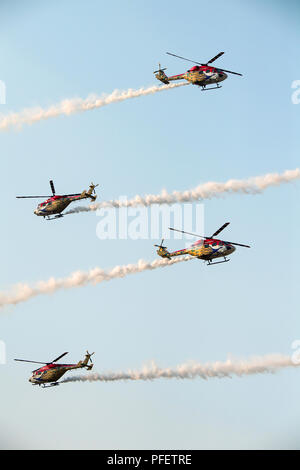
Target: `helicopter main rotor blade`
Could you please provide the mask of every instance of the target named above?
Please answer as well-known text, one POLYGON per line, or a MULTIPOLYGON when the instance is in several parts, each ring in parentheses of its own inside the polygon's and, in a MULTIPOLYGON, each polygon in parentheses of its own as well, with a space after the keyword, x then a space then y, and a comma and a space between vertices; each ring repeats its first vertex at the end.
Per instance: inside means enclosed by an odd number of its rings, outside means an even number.
POLYGON ((46 365, 50 363, 35 361, 26 360, 18 359, 14 359, 15 361, 24 362, 31 363, 42 364, 46 365))
MULTIPOLYGON (((16 196, 16 198, 50 198, 54 196, 54 194, 50 195, 38 196, 16 196)), ((57 197, 64 197, 75 196, 79 196, 82 194, 80 193, 75 193, 73 194, 67 194, 59 196, 57 197)))
POLYGON ((206 239, 206 238, 210 238, 209 237, 201 236, 197 234, 192 233, 184 231, 169 227, 170 230, 176 231, 182 233, 188 234, 193 236, 206 239))
POLYGON ((209 64, 213 62, 218 59, 218 58, 224 54, 224 52, 221 52, 219 53, 214 57, 207 62, 207 64, 209 64))
MULTIPOLYGON (((201 236, 197 234, 192 233, 168 227, 170 228, 168 229, 175 231, 191 235, 197 237, 205 239, 209 239, 213 237, 211 237, 201 236)), ((250 247, 251 246, 247 245, 233 242, 221 240, 219 240, 227 244, 236 245, 238 246, 250 248, 250 247)), ((228 224, 227 222, 223 227, 225 228, 228 224)), ((221 229, 223 230, 222 226, 221 229)), ((221 231, 220 228, 219 230, 221 231)))
POLYGON ((51 362, 52 363, 56 362, 67 354, 69 353, 67 352, 65 352, 51 362))
POLYGON ((52 180, 50 180, 50 186, 54 197, 55 193, 55 189, 54 184, 52 180))
POLYGON ((218 68, 218 70, 222 70, 221 71, 233 74, 240 76, 244 76, 240 73, 239 73, 227 70, 222 68, 218 68))
POLYGON ((227 227, 230 223, 231 222, 228 222, 226 223, 217 230, 211 237, 212 238, 217 235, 227 227))
POLYGON ((248 245, 242 244, 228 241, 220 240, 227 244, 240 246, 243 247, 252 248, 248 245))
POLYGON ((67 354, 69 353, 67 352, 66 352, 62 354, 57 358, 51 362, 46 362, 34 361, 19 359, 14 359, 15 361, 31 363, 42 364, 48 365, 58 361, 60 359, 67 354))
MULTIPOLYGON (((176 55, 172 53, 167 52, 167 54, 193 63, 204 66, 209 64, 215 60, 223 54, 224 53, 221 53, 216 56, 208 62, 206 63, 200 63, 196 61, 192 60, 176 55)), ((234 74, 240 76, 244 76, 240 73, 239 73, 228 70, 222 68, 218 68, 218 70, 229 73, 234 74)))
POLYGON ((211 59, 206 63, 200 63, 196 61, 185 58, 181 56, 176 55, 172 53, 167 52, 168 55, 171 55, 178 58, 194 63, 204 66, 209 64, 213 62, 218 59, 218 58, 224 54, 224 52, 221 52, 211 59))
POLYGON ((207 65, 205 64, 204 64, 197 62, 193 60, 188 59, 174 54, 172 53, 166 52, 166 54, 182 59, 187 61, 201 65, 207 65))
POLYGON ((46 196, 18 196, 15 198, 46 198, 53 197, 48 195, 46 196))

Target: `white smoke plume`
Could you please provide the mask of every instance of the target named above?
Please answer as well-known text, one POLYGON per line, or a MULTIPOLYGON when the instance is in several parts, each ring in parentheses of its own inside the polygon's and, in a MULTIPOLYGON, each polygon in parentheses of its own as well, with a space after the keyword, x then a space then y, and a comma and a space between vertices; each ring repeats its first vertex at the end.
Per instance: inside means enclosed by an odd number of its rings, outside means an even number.
POLYGON ((122 91, 116 89, 111 94, 99 96, 95 95, 89 95, 86 99, 78 98, 66 99, 45 109, 39 107, 37 108, 30 108, 23 110, 23 111, 0 116, 0 130, 4 131, 12 127, 20 128, 25 124, 30 124, 64 115, 68 116, 77 113, 91 110, 105 106, 109 104, 124 101, 130 99, 157 93, 162 91, 189 85, 189 83, 176 83, 176 84, 157 86, 151 86, 147 88, 141 88, 136 90, 130 89, 122 91))
POLYGON ((155 195, 148 195, 144 196, 136 195, 133 199, 125 200, 116 200, 106 201, 88 206, 76 207, 66 212, 65 214, 70 214, 93 211, 104 208, 110 208, 133 207, 142 206, 147 207, 156 204, 169 204, 190 202, 222 196, 226 194, 255 194, 260 193, 269 187, 274 186, 278 186, 282 184, 287 183, 300 179, 300 168, 290 170, 286 170, 283 174, 271 173, 242 180, 231 179, 224 183, 212 182, 207 182, 191 190, 167 192, 164 189, 161 194, 155 195))
POLYGON ((128 275, 156 269, 168 266, 193 259, 190 255, 174 259, 159 259, 152 262, 148 262, 141 259, 135 264, 130 264, 121 266, 117 266, 110 270, 106 271, 98 267, 96 267, 87 272, 78 271, 74 272, 68 277, 60 279, 51 278, 47 281, 40 281, 32 287, 27 284, 20 283, 13 287, 11 293, 0 293, 0 308, 10 305, 15 305, 28 300, 39 295, 43 295, 52 294, 59 290, 81 287, 91 284, 95 285, 107 281, 114 279, 126 277, 128 275))
POLYGON ((230 358, 223 362, 204 363, 204 364, 193 362, 180 365, 174 368, 160 368, 155 363, 151 363, 150 366, 146 366, 139 371, 129 370, 126 372, 104 373, 106 374, 93 373, 65 378, 61 383, 72 382, 100 382, 123 381, 146 381, 163 378, 169 379, 173 378, 178 379, 194 379, 199 378, 203 379, 216 378, 230 378, 235 375, 240 377, 257 374, 270 373, 274 373, 282 369, 290 367, 298 367, 300 364, 292 362, 291 357, 278 354, 265 355, 267 356, 255 357, 246 360, 234 359, 230 358))

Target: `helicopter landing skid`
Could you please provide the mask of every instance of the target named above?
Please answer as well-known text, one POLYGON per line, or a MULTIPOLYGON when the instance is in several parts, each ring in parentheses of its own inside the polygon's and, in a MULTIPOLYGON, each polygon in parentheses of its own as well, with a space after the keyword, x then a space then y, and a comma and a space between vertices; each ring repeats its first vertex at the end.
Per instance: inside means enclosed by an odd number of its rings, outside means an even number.
POLYGON ((46 220, 54 220, 60 218, 62 218, 64 216, 60 214, 58 215, 57 215, 51 218, 48 216, 46 220))
POLYGON ((219 89, 223 87, 218 85, 216 87, 212 87, 208 88, 202 87, 202 91, 208 91, 210 90, 219 89))
POLYGON ((44 384, 42 384, 42 388, 47 388, 54 387, 59 385, 60 384, 55 382, 48 385, 44 384))
POLYGON ((225 263, 230 261, 230 259, 226 259, 226 258, 222 261, 220 261, 212 263, 213 262, 209 261, 207 262, 207 266, 218 264, 225 263))

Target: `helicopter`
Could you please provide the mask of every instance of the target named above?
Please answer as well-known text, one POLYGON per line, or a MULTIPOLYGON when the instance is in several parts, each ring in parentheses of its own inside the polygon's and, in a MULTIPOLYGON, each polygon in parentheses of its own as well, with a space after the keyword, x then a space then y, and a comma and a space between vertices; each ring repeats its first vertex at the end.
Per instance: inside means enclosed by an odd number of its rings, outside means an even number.
POLYGON ((32 375, 28 380, 34 385, 38 385, 47 388, 60 385, 61 384, 57 382, 67 371, 76 369, 85 368, 88 370, 92 369, 93 365, 91 357, 94 353, 90 354, 87 350, 85 357, 83 361, 80 361, 76 364, 54 364, 68 353, 67 351, 52 361, 47 363, 34 361, 30 361, 21 359, 15 359, 15 361, 42 364, 44 364, 44 366, 32 371, 32 375), (89 366, 89 361, 91 363, 89 366))
POLYGON ((153 246, 158 247, 157 254, 163 258, 171 259, 173 257, 178 256, 189 255, 205 261, 209 265, 224 263, 231 260, 226 258, 236 250, 235 245, 250 248, 250 246, 248 245, 226 241, 214 238, 230 224, 228 221, 209 237, 199 235, 169 227, 169 229, 175 231, 195 236, 202 239, 197 241, 188 248, 173 252, 169 252, 165 246, 163 246, 164 239, 163 238, 160 245, 155 245, 153 246), (212 262, 214 259, 224 257, 223 261, 212 262))
POLYGON ((224 69, 212 67, 210 64, 212 63, 224 54, 224 52, 220 52, 206 63, 201 63, 167 52, 166 54, 197 64, 182 74, 170 76, 169 77, 163 72, 167 69, 165 68, 162 69, 160 63, 158 70, 154 71, 155 77, 160 81, 165 84, 169 84, 171 81, 184 79, 191 83, 195 85, 201 86, 203 91, 207 90, 218 89, 222 87, 218 84, 223 81, 228 77, 228 73, 237 75, 242 76, 242 74, 224 69), (213 87, 206 88, 207 85, 217 85, 213 87))
POLYGON ((47 200, 39 204, 34 212, 38 216, 48 217, 46 220, 52 220, 63 217, 62 211, 72 202, 77 201, 83 199, 89 198, 93 201, 95 201, 97 197, 95 193, 95 188, 99 185, 90 184, 88 191, 84 190, 82 193, 61 195, 56 195, 54 184, 52 180, 50 180, 50 184, 52 195, 50 196, 17 196, 18 199, 23 198, 48 198, 47 200), (54 215, 54 218, 49 216, 54 215))

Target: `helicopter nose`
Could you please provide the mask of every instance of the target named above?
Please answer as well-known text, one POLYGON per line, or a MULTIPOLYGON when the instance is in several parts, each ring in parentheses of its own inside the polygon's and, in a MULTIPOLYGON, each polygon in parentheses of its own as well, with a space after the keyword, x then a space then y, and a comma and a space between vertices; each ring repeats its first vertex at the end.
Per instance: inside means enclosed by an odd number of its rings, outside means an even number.
POLYGON ((218 75, 220 81, 222 81, 226 79, 227 78, 227 74, 224 72, 219 72, 218 75))

